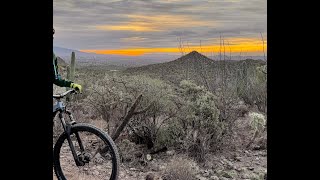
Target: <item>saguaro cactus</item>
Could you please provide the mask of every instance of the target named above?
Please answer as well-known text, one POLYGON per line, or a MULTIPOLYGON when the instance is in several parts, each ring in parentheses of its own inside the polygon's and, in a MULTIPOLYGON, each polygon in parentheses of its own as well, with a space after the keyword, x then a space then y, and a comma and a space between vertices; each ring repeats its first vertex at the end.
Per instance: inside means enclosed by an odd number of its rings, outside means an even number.
MULTIPOLYGON (((67 68, 67 79, 71 81, 74 81, 75 67, 75 52, 72 52, 71 57, 71 62, 69 66, 67 68)), ((70 97, 68 95, 67 100, 68 102, 70 98, 70 97)), ((69 88, 66 89, 69 90, 69 88)))
POLYGON ((72 81, 74 80, 75 66, 75 52, 72 52, 71 59, 71 63, 70 74, 71 72, 70 76, 72 81))
POLYGON ((71 62, 69 66, 67 68, 67 78, 72 81, 74 81, 75 65, 75 54, 76 53, 72 52, 71 57, 71 62))

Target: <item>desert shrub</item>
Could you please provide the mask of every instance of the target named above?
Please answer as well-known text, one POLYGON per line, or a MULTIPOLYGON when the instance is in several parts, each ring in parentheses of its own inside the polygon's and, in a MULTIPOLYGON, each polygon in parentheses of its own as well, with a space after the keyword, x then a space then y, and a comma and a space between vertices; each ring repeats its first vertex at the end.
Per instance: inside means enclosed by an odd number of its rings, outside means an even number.
POLYGON ((126 165, 128 165, 132 167, 136 167, 141 165, 145 165, 146 161, 144 152, 142 151, 143 149, 138 146, 134 143, 126 139, 124 139, 117 144, 119 151, 121 162, 126 163, 126 165))
POLYGON ((234 141, 235 139, 234 145, 241 149, 254 147, 254 148, 258 147, 262 149, 266 148, 267 139, 266 122, 266 118, 263 114, 255 112, 250 112, 245 117, 237 119, 234 129, 234 134, 235 132, 234 141))
POLYGON ((189 81, 182 81, 177 91, 175 102, 178 108, 178 114, 175 119, 175 123, 168 124, 165 135, 166 139, 172 138, 171 141, 166 141, 179 147, 176 147, 188 152, 190 156, 196 158, 197 161, 205 161, 205 154, 211 151, 214 151, 222 137, 222 133, 224 129, 224 123, 219 121, 219 113, 220 113, 215 104, 216 98, 213 94, 207 91, 203 86, 199 86, 189 81), (173 130, 178 129, 178 132, 173 130), (174 142, 171 142, 173 138, 174 142))
POLYGON ((187 158, 179 158, 175 157, 168 165, 164 173, 163 178, 165 180, 192 180, 196 179, 194 171, 192 167, 193 161, 187 158))
POLYGON ((173 90, 170 85, 167 84, 160 80, 144 76, 114 76, 106 75, 103 79, 97 80, 88 90, 90 93, 85 102, 91 107, 95 109, 98 114, 108 123, 107 131, 111 134, 114 132, 127 114, 132 105, 141 94, 143 98, 140 100, 134 113, 128 124, 128 127, 131 139, 138 143, 148 144, 149 148, 153 147, 157 139, 157 135, 160 128, 165 125, 165 123, 175 116, 175 105, 170 99, 172 98, 173 90))
POLYGON ((158 144, 157 145, 159 132, 161 128, 165 127, 167 122, 171 120, 176 114, 176 110, 175 106, 171 100, 173 97, 173 90, 170 85, 167 84, 160 80, 147 77, 143 76, 134 76, 128 79, 131 83, 127 85, 139 93, 137 94, 142 94, 143 96, 141 103, 139 105, 141 109, 146 109, 146 111, 138 114, 134 116, 129 124, 130 130, 136 141, 147 144, 149 148, 155 147, 159 147, 162 145, 158 144))
POLYGON ((265 70, 266 66, 257 66, 259 67, 246 66, 245 63, 241 67, 236 78, 237 82, 236 87, 237 85, 237 92, 239 97, 245 101, 245 103, 251 106, 256 106, 259 111, 266 113, 267 103, 267 75, 265 74, 265 70))
POLYGON ((111 134, 116 128, 121 117, 125 115, 127 110, 134 100, 134 96, 127 92, 123 84, 116 82, 113 77, 106 74, 103 78, 95 80, 87 90, 88 94, 89 94, 84 101, 87 106, 95 110, 96 114, 98 114, 103 120, 107 122, 106 130, 111 134))
POLYGON ((175 121, 170 121, 163 127, 159 129, 155 143, 156 150, 162 147, 169 147, 176 148, 180 148, 181 145, 183 141, 182 142, 183 134, 183 130, 181 124, 177 121, 173 120, 175 121))

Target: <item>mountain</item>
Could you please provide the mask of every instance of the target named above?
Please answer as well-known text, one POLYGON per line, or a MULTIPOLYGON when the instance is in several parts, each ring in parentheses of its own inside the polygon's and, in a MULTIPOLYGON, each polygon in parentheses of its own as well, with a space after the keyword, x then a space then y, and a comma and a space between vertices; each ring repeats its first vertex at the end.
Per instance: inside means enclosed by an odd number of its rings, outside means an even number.
POLYGON ((83 64, 93 64, 106 63, 110 65, 127 66, 132 67, 145 65, 158 63, 170 61, 172 57, 176 57, 176 55, 166 55, 166 58, 163 58, 164 54, 149 54, 141 56, 133 56, 111 55, 103 55, 99 54, 82 52, 78 50, 71 49, 54 46, 53 50, 57 56, 61 57, 63 59, 67 62, 70 62, 71 53, 75 51, 77 62, 83 64))
POLYGON ((96 54, 94 53, 90 53, 82 52, 77 50, 65 48, 54 46, 53 49, 54 53, 58 56, 65 59, 65 58, 69 58, 71 57, 71 53, 74 52, 75 52, 75 53, 77 57, 82 59, 87 58, 99 57, 103 57, 105 58, 108 56, 96 54))
MULTIPOLYGON (((157 53, 150 54, 146 54, 141 56, 134 56, 112 55, 103 55, 99 54, 82 52, 78 50, 71 49, 54 46, 53 50, 55 54, 63 59, 68 63, 70 62, 71 53, 75 51, 77 62, 83 64, 96 64, 94 65, 104 64, 120 66, 131 67, 143 66, 153 64, 157 64, 171 61, 176 58, 180 56, 179 54, 157 53)), ((247 58, 254 59, 263 59, 263 56, 251 56, 247 58)), ((189 57, 192 56, 199 56, 195 52, 197 51, 192 51, 194 52, 189 53, 189 57)), ((232 56, 231 59, 234 60, 238 60, 241 58, 238 56, 232 56)), ((216 60, 220 58, 220 57, 216 55, 211 58, 216 60)), ((231 57, 226 56, 226 60, 227 59, 231 57)))
MULTIPOLYGON (((181 80, 188 79, 192 80, 202 85, 206 85, 206 81, 219 81, 222 73, 225 73, 225 76, 232 79, 232 78, 236 77, 238 73, 241 73, 248 69, 256 68, 265 64, 265 62, 261 60, 257 60, 249 59, 239 61, 231 60, 225 60, 219 61, 213 60, 201 54, 196 51, 192 51, 192 52, 177 59, 169 62, 154 64, 138 67, 127 68, 123 74, 146 75, 150 76, 154 78, 159 78, 170 82, 176 84, 178 84, 181 80)), ((209 83, 213 86, 214 86, 214 83, 209 83)))

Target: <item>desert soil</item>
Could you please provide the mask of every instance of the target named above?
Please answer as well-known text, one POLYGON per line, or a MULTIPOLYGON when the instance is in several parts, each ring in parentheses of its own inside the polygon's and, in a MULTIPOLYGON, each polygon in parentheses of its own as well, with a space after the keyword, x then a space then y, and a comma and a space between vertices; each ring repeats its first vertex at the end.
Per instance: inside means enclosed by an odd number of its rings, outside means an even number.
MULTIPOLYGON (((201 167, 195 163, 191 163, 192 169, 196 176, 196 180, 236 180, 240 179, 253 180, 257 180, 264 179, 267 172, 267 150, 261 150, 253 151, 247 150, 249 151, 239 151, 227 153, 223 155, 210 156, 208 159, 209 163, 201 167)), ((173 161, 176 157, 181 156, 173 151, 168 151, 165 153, 159 154, 152 157, 152 160, 148 161, 144 166, 135 166, 133 167, 126 163, 122 163, 120 168, 119 179, 122 180, 142 180, 146 179, 146 176, 150 175, 154 176, 154 180, 159 180, 163 179, 163 174, 165 173, 167 165, 173 161)), ((66 176, 68 176, 68 180, 77 179, 77 180, 88 179, 88 177, 79 177, 78 171, 72 164, 72 160, 69 155, 65 155, 68 151, 64 150, 61 155, 68 158, 62 158, 62 162, 61 162, 66 170, 66 176)), ((98 176, 104 173, 103 171, 110 169, 110 165, 106 165, 102 166, 99 166, 89 172, 93 175, 91 179, 104 179, 98 176)), ((53 179, 57 179, 55 175, 53 179)))

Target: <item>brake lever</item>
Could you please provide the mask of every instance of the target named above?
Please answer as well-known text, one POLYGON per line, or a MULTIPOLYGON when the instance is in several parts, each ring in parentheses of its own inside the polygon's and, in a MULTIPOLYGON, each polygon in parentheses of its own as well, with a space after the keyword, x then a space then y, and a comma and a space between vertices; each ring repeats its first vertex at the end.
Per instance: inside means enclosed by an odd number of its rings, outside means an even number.
POLYGON ((76 94, 81 94, 83 93, 78 90, 74 89, 73 93, 76 94))

